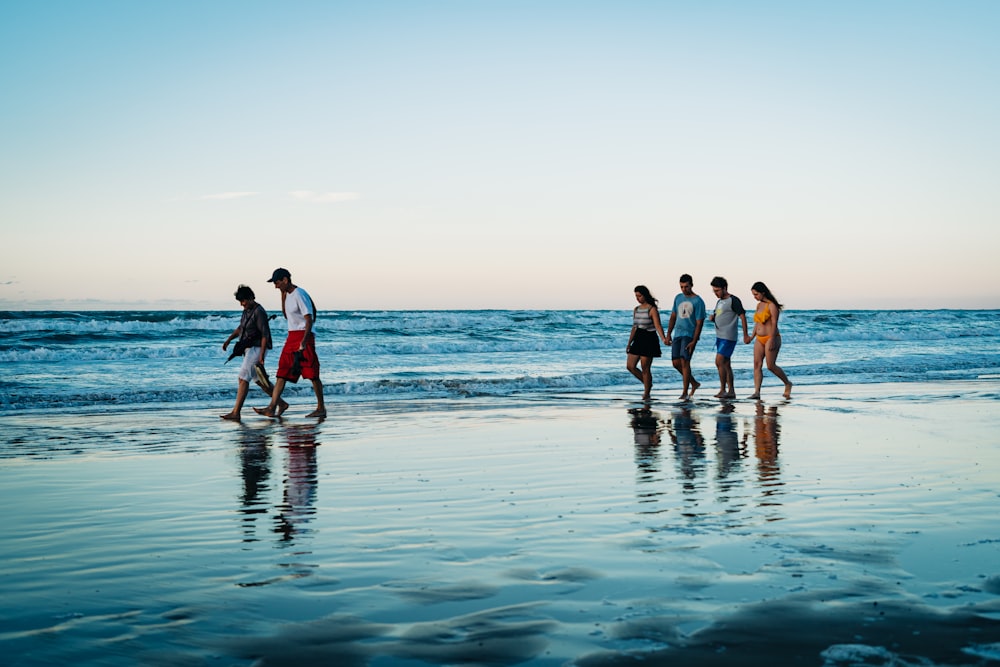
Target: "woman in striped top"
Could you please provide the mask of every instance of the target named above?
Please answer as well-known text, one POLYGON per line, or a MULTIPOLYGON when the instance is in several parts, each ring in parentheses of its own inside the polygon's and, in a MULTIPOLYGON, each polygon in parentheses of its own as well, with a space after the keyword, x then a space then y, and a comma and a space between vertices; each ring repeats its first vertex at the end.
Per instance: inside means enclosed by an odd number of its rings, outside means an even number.
POLYGON ((643 400, 649 400, 652 383, 651 367, 653 358, 661 356, 659 340, 667 341, 661 325, 657 306, 658 302, 645 285, 637 285, 634 290, 638 304, 633 310, 633 325, 627 347, 627 370, 644 384, 643 400))

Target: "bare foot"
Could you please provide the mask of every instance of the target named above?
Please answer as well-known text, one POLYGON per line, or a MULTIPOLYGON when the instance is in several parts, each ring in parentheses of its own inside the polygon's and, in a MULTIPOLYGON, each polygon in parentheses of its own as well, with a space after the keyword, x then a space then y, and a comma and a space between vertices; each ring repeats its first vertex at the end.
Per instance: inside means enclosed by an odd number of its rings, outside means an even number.
POLYGON ((254 407, 253 410, 259 415, 264 416, 270 418, 277 418, 281 416, 273 412, 269 408, 260 408, 254 407))
POLYGON ((240 413, 232 413, 232 412, 224 415, 220 415, 220 418, 225 419, 223 420, 240 421, 241 419, 240 413))
POLYGON ((687 393, 683 393, 679 398, 679 400, 684 401, 688 400, 688 395, 687 393))
POLYGON ((289 405, 286 401, 282 400, 278 406, 275 416, 279 418, 283 415, 284 412, 288 409, 289 405))
POLYGON ((759 393, 755 393, 750 395, 746 398, 751 399, 760 399, 760 395, 759 393))
POLYGON ((317 409, 306 415, 306 417, 311 418, 325 418, 327 415, 325 408, 323 409, 317 409))
POLYGON ((725 392, 720 390, 720 391, 713 396, 716 398, 724 398, 728 396, 729 395, 725 392))
POLYGON ((735 391, 724 394, 723 398, 730 399, 734 399, 736 398, 736 394, 735 391))
POLYGON ((692 388, 689 395, 692 399, 697 389, 700 388, 701 384, 692 380, 692 388))
POLYGON ((784 398, 789 399, 791 395, 792 383, 791 384, 790 382, 785 384, 785 390, 783 394, 784 398))

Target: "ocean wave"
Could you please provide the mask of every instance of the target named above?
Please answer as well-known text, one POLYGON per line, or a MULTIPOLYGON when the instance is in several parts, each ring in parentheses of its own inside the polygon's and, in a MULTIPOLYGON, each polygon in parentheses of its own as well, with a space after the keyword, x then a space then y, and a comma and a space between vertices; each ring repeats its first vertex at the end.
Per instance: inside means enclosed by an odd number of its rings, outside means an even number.
MULTIPOLYGON (((444 378, 432 379, 419 377, 363 381, 324 381, 324 394, 328 400, 403 398, 460 398, 510 395, 558 390, 569 391, 584 391, 621 386, 624 379, 621 373, 590 373, 555 376, 521 376, 506 378, 444 378)), ((185 387, 164 383, 155 388, 111 384, 105 388, 57 394, 26 387, 0 392, 0 410, 16 410, 34 408, 108 406, 127 404, 154 404, 187 401, 214 403, 233 400, 235 383, 218 383, 211 386, 185 387)), ((308 381, 286 386, 284 397, 308 399, 313 393, 308 381)))

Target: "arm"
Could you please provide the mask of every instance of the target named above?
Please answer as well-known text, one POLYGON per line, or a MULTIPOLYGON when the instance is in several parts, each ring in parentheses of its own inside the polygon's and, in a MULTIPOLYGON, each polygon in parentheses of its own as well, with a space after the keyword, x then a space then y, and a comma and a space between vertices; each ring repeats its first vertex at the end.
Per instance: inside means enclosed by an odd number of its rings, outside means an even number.
POLYGON ((671 314, 668 322, 668 326, 666 334, 666 344, 671 344, 671 337, 676 321, 676 311, 675 309, 671 311, 671 314))
POLYGON ((700 338, 701 332, 703 328, 704 323, 704 319, 696 320, 696 326, 694 335, 690 344, 689 342, 688 349, 692 354, 700 338))
POLYGON ((222 346, 222 349, 225 351, 228 347, 229 343, 235 338, 239 337, 241 333, 241 328, 239 325, 230 335, 225 341, 222 346))
POLYGON ((654 324, 656 330, 662 340, 667 344, 667 337, 664 332, 661 323, 658 311, 658 308, 654 307, 650 309, 650 314, 654 324))
POLYGON ((631 329, 628 341, 626 348, 626 352, 631 347, 637 327, 633 326, 631 329))
POLYGON ((740 319, 742 324, 744 343, 748 342, 748 325, 746 316, 745 312, 740 315, 740 319))
POLYGON ((267 351, 271 345, 270 336, 270 330, 268 317, 263 307, 258 304, 255 314, 257 322, 257 327, 261 334, 260 347, 260 352, 258 362, 261 366, 264 364, 267 351))
POLYGON ((304 315, 304 318, 306 323, 303 337, 302 342, 299 349, 300 351, 304 350, 305 343, 312 331, 313 325, 313 318, 311 314, 304 315))

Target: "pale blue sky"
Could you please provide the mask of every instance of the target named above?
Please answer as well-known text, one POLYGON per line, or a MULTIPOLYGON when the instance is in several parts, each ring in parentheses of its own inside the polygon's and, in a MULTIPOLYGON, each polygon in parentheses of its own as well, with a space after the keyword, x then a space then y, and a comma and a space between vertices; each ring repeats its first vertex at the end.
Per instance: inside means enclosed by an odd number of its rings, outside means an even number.
POLYGON ((695 290, 710 300, 712 275, 726 275, 735 293, 749 298, 749 284, 763 279, 789 308, 1000 307, 1000 45, 1000 1, 694 2, 258 2, 2 1, 0 9, 0 308, 233 308, 235 285, 248 282, 268 308, 278 303, 266 280, 275 266, 286 266, 323 308, 629 308, 637 282, 669 302, 681 272, 694 274, 695 290))

